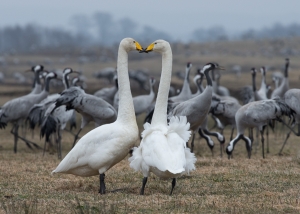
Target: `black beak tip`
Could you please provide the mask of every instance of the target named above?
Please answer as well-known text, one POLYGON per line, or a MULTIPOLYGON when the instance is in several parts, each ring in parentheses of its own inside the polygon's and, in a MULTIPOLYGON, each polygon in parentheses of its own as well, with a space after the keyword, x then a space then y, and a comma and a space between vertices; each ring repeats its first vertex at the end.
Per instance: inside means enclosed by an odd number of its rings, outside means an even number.
POLYGON ((145 50, 147 49, 143 49, 138 52, 140 53, 147 53, 149 52, 145 50))

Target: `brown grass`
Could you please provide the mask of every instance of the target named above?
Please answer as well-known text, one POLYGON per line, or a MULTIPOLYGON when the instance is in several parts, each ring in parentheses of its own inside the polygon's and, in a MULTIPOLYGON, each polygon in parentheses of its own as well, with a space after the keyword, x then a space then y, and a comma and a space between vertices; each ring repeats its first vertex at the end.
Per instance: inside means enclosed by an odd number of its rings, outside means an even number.
MULTIPOLYGON (((253 154, 251 159, 247 159, 244 143, 239 142, 234 151, 234 158, 230 160, 225 156, 221 159, 218 142, 215 146, 213 158, 204 140, 196 138, 196 154, 197 158, 196 169, 191 174, 178 179, 173 195, 169 196, 171 181, 163 181, 151 174, 146 187, 145 196, 140 196, 139 192, 141 185, 142 177, 141 173, 134 172, 129 166, 127 158, 106 173, 106 185, 108 193, 104 195, 98 195, 99 181, 98 176, 85 178, 69 175, 60 174, 53 176, 49 174, 59 164, 56 154, 47 153, 43 158, 42 151, 31 151, 20 141, 18 153, 14 155, 12 137, 8 131, 10 127, 5 131, 1 131, 0 170, 0 213, 133 213, 149 213, 153 212, 166 213, 289 213, 298 213, 300 209, 300 193, 299 189, 300 169, 300 153, 296 136, 292 136, 284 151, 283 157, 277 155, 283 140, 284 134, 277 136, 271 133, 270 140, 270 153, 266 155, 266 159, 262 159, 260 143, 253 146, 253 154)), ((63 139, 63 157, 68 152, 71 146, 72 136, 64 132, 63 139)), ((35 136, 33 140, 42 146, 42 142, 35 136)), ((225 136, 228 140, 230 130, 226 130, 225 136)), ((88 127, 86 131, 93 127, 88 127)))
MULTIPOLYGON (((196 170, 191 173, 178 179, 173 195, 169 196, 171 181, 163 181, 152 175, 148 180, 144 196, 139 195, 142 179, 142 174, 133 171, 129 166, 127 158, 115 166, 106 173, 106 185, 108 193, 104 195, 98 195, 99 181, 98 176, 85 178, 69 175, 50 175, 51 171, 59 164, 56 153, 42 155, 42 151, 30 151, 21 140, 18 145, 18 154, 13 154, 13 137, 10 133, 11 125, 0 131, 0 214, 5 213, 300 213, 300 153, 297 136, 292 135, 284 150, 283 156, 277 155, 285 136, 286 131, 279 125, 275 134, 270 133, 270 153, 266 154, 266 158, 262 160, 261 143, 254 143, 251 159, 247 159, 245 144, 241 141, 237 144, 233 153, 234 159, 228 160, 226 155, 220 158, 219 145, 216 138, 213 158, 205 142, 197 136, 196 141, 196 152, 197 159, 196 170)), ((224 72, 221 82, 232 91, 238 91, 242 86, 252 84, 248 68, 255 66, 270 65, 280 69, 284 62, 284 57, 278 56, 271 57, 260 54, 260 50, 268 48, 269 42, 258 43, 248 42, 242 44, 236 43, 221 43, 201 45, 178 46, 174 52, 174 71, 183 70, 186 62, 191 61, 196 66, 209 61, 216 61, 228 68, 235 64, 241 64, 245 72, 239 80, 228 70, 224 72), (247 49, 258 54, 249 55, 237 54, 247 49), (204 55, 202 50, 209 50, 204 55)), ((95 63, 80 65, 73 59, 64 64, 49 65, 49 70, 53 67, 71 67, 84 70, 89 80, 88 85, 88 92, 92 92, 109 84, 104 80, 91 80, 92 73, 106 66, 115 66, 115 62, 95 63)), ((0 106, 12 98, 24 94, 30 90, 30 86, 12 85, 0 85, 0 106)), ((151 68, 152 75, 159 78, 160 66, 159 57, 149 55, 149 59, 130 61, 129 66, 133 68, 151 68)), ((15 71, 22 71, 28 69, 26 62, 33 61, 42 63, 45 57, 29 56, 18 56, 22 65, 12 65, 5 67, 4 71, 8 77, 15 71)), ((298 56, 293 56, 291 62, 290 87, 297 87, 299 80, 300 61, 298 56)), ((68 133, 63 133, 63 158, 71 148, 73 137, 68 133)), ((42 147, 44 141, 39 139, 39 134, 37 130, 33 139, 28 131, 26 137, 37 143, 42 147)), ((138 86, 133 83, 133 94, 146 93, 140 90, 134 90, 138 86)), ((141 130, 144 115, 137 118, 141 130)), ((225 130, 226 146, 228 142, 230 130, 225 130)), ((82 133, 83 134, 92 129, 94 124, 90 124, 82 133)), ((298 47, 299 42, 291 44, 286 40, 286 45, 298 47)), ((174 78, 173 83, 180 84, 181 80, 174 78)), ((52 57, 53 61, 58 61, 60 57, 52 57)), ((268 83, 272 82, 268 73, 268 83)), ((15 56, 7 58, 12 60, 15 56)))

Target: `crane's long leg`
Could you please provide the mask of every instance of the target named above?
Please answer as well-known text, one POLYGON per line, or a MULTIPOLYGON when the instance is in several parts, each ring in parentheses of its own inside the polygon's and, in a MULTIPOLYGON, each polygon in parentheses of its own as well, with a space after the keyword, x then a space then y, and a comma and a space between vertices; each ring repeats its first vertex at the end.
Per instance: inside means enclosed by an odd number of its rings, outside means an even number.
POLYGON ((195 133, 193 131, 193 134, 191 144, 191 151, 193 154, 194 143, 195 133))
POLYGON ((18 136, 18 132, 19 126, 20 125, 16 124, 14 126, 14 152, 17 153, 17 148, 18 136))
POLYGON ((57 143, 58 160, 59 159, 61 159, 61 130, 59 125, 57 132, 58 136, 57 143))
POLYGON ((101 173, 99 177, 100 181, 100 186, 99 193, 101 194, 105 194, 106 190, 105 184, 104 179, 105 181, 105 175, 103 172, 102 175, 101 173))
POLYGON ((145 186, 147 182, 147 177, 144 177, 142 183, 142 187, 140 191, 140 195, 144 195, 144 192, 145 186))
POLYGON ((82 128, 80 128, 76 135, 75 135, 73 144, 72 148, 75 146, 76 142, 79 137, 78 138, 80 131, 81 133, 82 128))
MULTIPOLYGON (((281 155, 282 155, 282 152, 285 145, 290 136, 290 135, 292 131, 295 135, 299 136, 300 134, 300 124, 298 124, 298 133, 294 132, 293 129, 289 129, 291 130, 286 134, 286 136, 285 140, 278 154, 281 155)), ((288 128, 290 128, 289 126, 288 128)))
POLYGON ((173 178, 172 181, 172 188, 170 194, 171 196, 173 191, 173 190, 176 184, 176 178, 173 178))
MULTIPOLYGON (((33 149, 30 144, 32 144, 35 148, 40 149, 41 149, 41 147, 37 145, 37 144, 26 139, 18 135, 18 130, 19 126, 17 124, 15 125, 14 125, 11 131, 11 135, 12 133, 15 137, 15 147, 16 145, 16 141, 17 143, 18 138, 25 142, 25 143, 27 146, 28 147, 31 149, 33 149), (16 127, 17 125, 17 129, 16 127), (16 139, 17 137, 17 140, 16 139)), ((15 153, 17 152, 15 149, 15 153)), ((17 150, 17 147, 16 148, 17 150)))
POLYGON ((271 153, 269 151, 269 129, 267 124, 266 129, 267 143, 267 154, 271 153))
POLYGON ((46 143, 47 145, 46 137, 45 139, 43 153, 43 157, 45 155, 46 147, 46 143))
POLYGON ((263 137, 264 133, 264 126, 261 131, 260 129, 261 138, 262 146, 262 152, 263 158, 265 158, 264 151, 264 135, 263 137))
POLYGON ((289 131, 286 136, 286 138, 278 154, 281 155, 282 155, 282 152, 284 147, 286 143, 289 138, 292 131, 289 131))

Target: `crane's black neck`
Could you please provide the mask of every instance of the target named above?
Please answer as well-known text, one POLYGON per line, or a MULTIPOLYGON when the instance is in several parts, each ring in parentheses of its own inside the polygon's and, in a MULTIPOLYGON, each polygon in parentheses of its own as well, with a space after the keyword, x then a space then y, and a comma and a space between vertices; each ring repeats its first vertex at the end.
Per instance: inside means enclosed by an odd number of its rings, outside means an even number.
POLYGON ((212 68, 205 70, 204 73, 207 80, 207 85, 212 86, 212 80, 210 76, 209 77, 209 73, 210 69, 213 73, 214 69, 212 68))
POLYGON ((50 86, 50 80, 53 78, 49 77, 47 78, 46 76, 45 88, 43 89, 47 92, 49 92, 50 86))
POLYGON ((33 86, 33 89, 37 83, 38 84, 40 85, 41 84, 39 76, 40 70, 36 71, 34 71, 35 76, 33 86))
POLYGON ((71 86, 69 84, 68 77, 69 73, 65 73, 64 72, 63 77, 65 84, 66 89, 67 89, 71 86))
POLYGON ((256 86, 255 82, 256 74, 254 71, 252 74, 252 80, 253 92, 257 91, 256 90, 256 86))
POLYGON ((289 63, 289 59, 286 59, 285 70, 284 74, 286 78, 288 77, 288 73, 289 63))
POLYGON ((214 70, 213 68, 211 72, 212 74, 212 81, 215 81, 215 75, 214 70))
POLYGON ((187 68, 186 71, 185 78, 188 83, 189 83, 189 80, 190 68, 187 68))
POLYGON ((203 91, 202 85, 203 77, 203 76, 202 76, 196 81, 198 89, 200 92, 201 94, 203 91))
POLYGON ((116 78, 115 81, 115 85, 118 90, 118 78, 116 78))

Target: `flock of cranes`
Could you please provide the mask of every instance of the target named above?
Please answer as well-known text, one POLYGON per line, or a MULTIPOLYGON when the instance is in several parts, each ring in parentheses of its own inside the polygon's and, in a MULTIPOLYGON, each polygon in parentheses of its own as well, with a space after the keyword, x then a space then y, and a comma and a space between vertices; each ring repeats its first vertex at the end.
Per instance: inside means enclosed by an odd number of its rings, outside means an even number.
MULTIPOLYGON (((191 90, 189 78, 193 63, 187 63, 183 85, 180 93, 170 97, 172 72, 172 52, 170 44, 163 40, 157 40, 145 48, 132 38, 125 38, 120 43, 118 53, 117 68, 111 68, 94 75, 100 78, 107 78, 114 83, 113 87, 100 89, 92 95, 85 93, 84 89, 76 84, 81 80, 76 76, 71 83, 68 76, 73 73, 80 73, 70 68, 64 69, 62 79, 65 89, 59 94, 49 94, 50 80, 58 78, 56 73, 45 70, 42 65, 35 65, 31 70, 35 76, 33 89, 29 94, 9 101, 0 108, 0 128, 4 129, 8 123, 12 123, 13 127, 11 131, 14 137, 14 152, 17 152, 17 145, 18 139, 24 141, 29 148, 35 147, 40 148, 36 143, 30 141, 19 135, 18 130, 22 124, 29 123, 31 130, 40 125, 41 135, 45 137, 44 153, 48 144, 53 145, 52 139, 56 139, 58 158, 62 158, 61 149, 62 130, 66 130, 67 124, 70 120, 74 127, 75 110, 81 115, 81 125, 74 137, 73 147, 52 173, 66 173, 81 176, 90 176, 99 175, 100 184, 99 193, 105 195, 105 172, 125 158, 130 153, 129 163, 131 168, 137 171, 141 171, 144 177, 140 194, 144 194, 146 183, 151 172, 163 179, 172 179, 172 193, 176 184, 176 178, 184 174, 188 174, 195 169, 196 156, 193 152, 195 135, 198 133, 206 142, 209 147, 213 152, 214 142, 210 136, 215 136, 220 143, 221 156, 224 149, 225 141, 223 134, 224 128, 229 125, 232 130, 230 140, 226 148, 229 159, 238 140, 245 140, 249 159, 251 155, 253 140, 253 128, 257 128, 261 134, 262 152, 264 159, 264 130, 276 121, 283 122, 295 135, 300 136, 300 89, 289 89, 288 71, 290 59, 286 59, 284 75, 274 73, 273 77, 276 87, 269 99, 267 95, 269 87, 266 83, 266 67, 261 67, 262 80, 260 89, 256 91, 256 68, 251 68, 252 80, 252 85, 245 87, 242 91, 244 105, 240 104, 236 98, 231 96, 229 90, 220 84, 221 72, 224 68, 216 63, 207 63, 202 69, 198 69, 194 81, 197 87, 197 92, 193 94, 191 90), (141 53, 154 51, 162 54, 162 69, 157 96, 154 91, 155 78, 148 78, 149 88, 144 86, 145 82, 144 74, 139 75, 128 70, 128 55, 129 51, 137 51, 141 53), (149 89, 149 94, 132 97, 129 80, 135 75, 135 79, 140 79, 140 88, 149 89), (147 113, 144 126, 144 130, 140 136, 135 117, 143 113, 147 113), (79 133, 92 120, 96 127, 80 138, 79 133), (208 125, 209 118, 214 120, 220 131, 209 130, 208 125), (283 116, 289 117, 292 121, 292 125, 284 120, 283 116), (298 132, 293 130, 294 125, 298 125, 298 132), (249 137, 245 135, 245 130, 249 130, 249 137), (234 138, 233 135, 235 128, 238 132, 234 138), (201 84, 206 79, 206 88, 201 84), (191 144, 187 144, 192 135, 191 144)), ((290 135, 289 132, 283 146, 290 135)))

